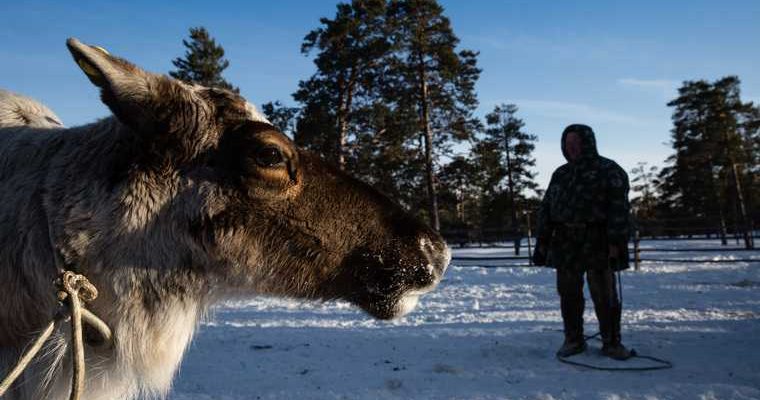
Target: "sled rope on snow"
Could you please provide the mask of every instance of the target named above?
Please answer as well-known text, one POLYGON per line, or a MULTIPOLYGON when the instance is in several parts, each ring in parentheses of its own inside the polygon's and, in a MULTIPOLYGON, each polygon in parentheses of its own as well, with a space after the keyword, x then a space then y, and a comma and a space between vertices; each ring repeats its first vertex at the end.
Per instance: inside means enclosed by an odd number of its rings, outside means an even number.
POLYGON ((57 291, 56 295, 58 300, 63 307, 55 313, 52 319, 30 346, 22 355, 15 366, 0 384, 0 396, 3 396, 13 383, 28 366, 60 323, 67 320, 71 322, 72 356, 73 366, 72 385, 69 400, 80 400, 84 389, 85 377, 85 365, 83 335, 83 321, 100 333, 103 345, 111 345, 113 340, 111 331, 107 324, 84 307, 83 303, 89 302, 98 297, 98 290, 89 282, 85 276, 69 271, 64 271, 55 282, 57 291))
MULTIPOLYGON (((633 349, 630 350, 630 357, 624 360, 636 358, 649 360, 654 362, 658 365, 639 367, 605 367, 569 360, 569 357, 564 357, 557 355, 558 362, 559 361, 566 364, 583 367, 595 370, 608 371, 648 371, 668 369, 672 368, 673 366, 672 362, 652 356, 640 355, 633 349)), ((623 294, 621 274, 618 272, 616 273, 618 284, 618 298, 622 310, 623 298, 623 294)), ((600 336, 602 332, 597 332, 596 334, 588 336, 584 336, 584 342, 593 339, 601 340, 600 336)))
MULTIPOLYGON (((606 367, 570 360, 569 357, 562 357, 558 355, 557 356, 558 361, 567 364, 586 368, 595 370, 606 371, 650 371, 668 369, 673 368, 673 363, 667 360, 651 356, 643 355, 639 355, 634 349, 630 349, 631 357, 625 360, 636 358, 649 360, 654 362, 658 365, 637 367, 606 367)), ((593 335, 584 337, 584 342, 593 339, 602 340, 599 338, 600 332, 593 335)))

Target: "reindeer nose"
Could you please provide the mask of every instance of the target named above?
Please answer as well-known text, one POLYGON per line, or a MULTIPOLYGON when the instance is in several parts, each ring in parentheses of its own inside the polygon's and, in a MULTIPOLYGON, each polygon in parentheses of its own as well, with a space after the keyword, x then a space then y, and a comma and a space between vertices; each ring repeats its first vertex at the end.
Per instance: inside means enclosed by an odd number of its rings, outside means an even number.
POLYGON ((427 268, 430 275, 434 278, 434 282, 439 282, 443 275, 451 259, 451 252, 445 241, 443 239, 439 234, 430 232, 430 233, 422 235, 419 241, 420 243, 420 249, 427 260, 427 268))

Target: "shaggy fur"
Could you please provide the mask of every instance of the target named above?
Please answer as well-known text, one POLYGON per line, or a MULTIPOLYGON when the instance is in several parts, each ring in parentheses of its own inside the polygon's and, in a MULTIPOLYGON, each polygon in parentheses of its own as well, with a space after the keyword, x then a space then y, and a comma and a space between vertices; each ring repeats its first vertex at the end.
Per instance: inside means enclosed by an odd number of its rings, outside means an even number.
MULTIPOLYGON (((233 296, 263 294, 316 299, 342 298, 352 302, 378 318, 393 318, 411 310, 419 295, 432 289, 440 280, 451 255, 441 237, 372 188, 348 176, 301 149, 259 117, 245 100, 232 92, 189 85, 142 70, 95 47, 70 39, 67 44, 76 62, 101 91, 102 99, 115 115, 89 125, 67 129, 7 128, 0 130, 0 278, 0 374, 9 369, 31 338, 48 322, 56 306, 53 281, 61 267, 84 273, 100 290, 99 298, 87 306, 110 325, 116 337, 113 348, 100 348, 89 335, 86 353, 88 367, 85 399, 127 399, 165 395, 198 322, 212 302, 233 296)), ((44 353, 12 388, 7 400, 66 399, 71 372, 67 350, 67 329, 62 329, 48 342, 44 353)))
POLYGON ((62 128, 63 124, 58 116, 53 113, 49 108, 33 99, 6 90, 0 89, 0 128, 19 126, 24 126, 42 128, 62 128))

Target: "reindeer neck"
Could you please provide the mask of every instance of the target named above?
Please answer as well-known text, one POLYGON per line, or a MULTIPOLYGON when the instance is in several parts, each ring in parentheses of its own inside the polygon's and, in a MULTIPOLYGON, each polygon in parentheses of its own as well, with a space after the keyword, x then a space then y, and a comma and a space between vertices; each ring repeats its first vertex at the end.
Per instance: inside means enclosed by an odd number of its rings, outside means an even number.
POLYGON ((178 190, 178 176, 137 169, 130 158, 134 154, 129 139, 132 132, 112 117, 92 124, 63 131, 59 151, 52 161, 44 199, 52 245, 65 267, 83 273, 98 289, 101 295, 87 307, 105 321, 114 332, 114 347, 106 350, 88 349, 93 357, 105 361, 103 368, 126 372, 100 374, 99 379, 108 380, 118 376, 123 382, 106 381, 87 385, 92 388, 122 386, 126 392, 162 394, 167 391, 185 350, 208 303, 208 279, 197 265, 183 226, 176 223, 179 211, 173 206, 178 190), (143 386, 135 388, 131 382, 142 382, 143 386))

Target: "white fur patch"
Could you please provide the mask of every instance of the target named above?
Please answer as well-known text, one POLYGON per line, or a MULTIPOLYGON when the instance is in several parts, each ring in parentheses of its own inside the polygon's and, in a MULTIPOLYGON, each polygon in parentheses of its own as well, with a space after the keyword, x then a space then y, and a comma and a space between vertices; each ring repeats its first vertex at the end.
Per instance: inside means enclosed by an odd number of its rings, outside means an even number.
POLYGON ((446 257, 445 267, 448 267, 449 263, 450 264, 452 257, 452 252, 449 246, 447 244, 445 247, 445 259, 446 257))
POLYGON ((24 126, 40 128, 63 128, 63 124, 58 116, 46 106, 35 100, 26 96, 0 89, 0 127, 7 127, 24 126))
POLYGON ((254 105, 249 102, 246 101, 246 108, 249 113, 249 116, 252 121, 263 122, 268 124, 272 124, 271 123, 261 112, 260 113, 254 105))
POLYGON ((428 238, 424 236, 419 239, 419 243, 420 249, 423 253, 424 252, 433 246, 429 238, 428 238))
POLYGON ((413 294, 405 294, 399 301, 396 308, 397 308, 396 313, 396 318, 400 318, 409 313, 415 308, 418 303, 419 299, 419 295, 413 294))

